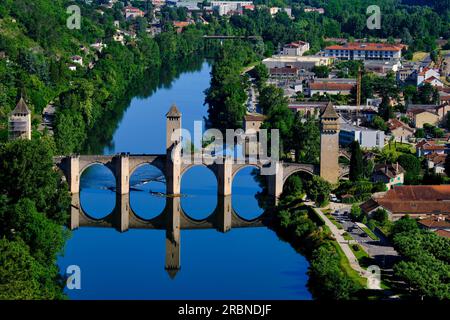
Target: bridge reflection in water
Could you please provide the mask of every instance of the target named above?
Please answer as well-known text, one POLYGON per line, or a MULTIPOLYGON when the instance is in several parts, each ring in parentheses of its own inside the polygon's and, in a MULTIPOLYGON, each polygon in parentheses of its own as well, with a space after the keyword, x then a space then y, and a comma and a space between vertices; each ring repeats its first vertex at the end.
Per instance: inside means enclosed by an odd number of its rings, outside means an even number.
POLYGON ((80 200, 80 193, 72 195, 70 218, 70 229, 74 230, 80 227, 93 227, 114 228, 120 232, 124 232, 130 229, 151 229, 166 230, 166 251, 165 268, 172 279, 180 269, 180 231, 183 229, 189 230, 198 229, 216 229, 221 232, 226 232, 233 228, 263 227, 265 222, 271 216, 267 212, 255 219, 251 220, 247 220, 239 216, 233 209, 231 199, 231 195, 225 196, 218 196, 217 207, 211 215, 202 220, 197 220, 190 217, 184 212, 181 206, 181 198, 178 196, 169 196, 166 200, 166 206, 161 214, 151 219, 144 219, 140 217, 132 210, 129 200, 129 193, 125 194, 116 193, 116 204, 114 209, 110 214, 103 218, 98 219, 91 217, 88 213, 83 210, 80 200))

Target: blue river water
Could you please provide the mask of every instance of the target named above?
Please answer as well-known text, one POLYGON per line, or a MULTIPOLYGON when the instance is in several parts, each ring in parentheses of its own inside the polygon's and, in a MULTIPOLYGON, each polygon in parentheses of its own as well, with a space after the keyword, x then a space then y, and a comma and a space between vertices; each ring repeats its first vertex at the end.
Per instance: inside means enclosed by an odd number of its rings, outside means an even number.
MULTIPOLYGON (((312 299, 306 285, 308 262, 287 243, 280 240, 274 232, 264 227, 232 229, 224 234, 213 229, 201 230, 182 230, 180 243, 181 253, 181 268, 172 280, 165 269, 165 230, 132 230, 122 233, 110 228, 80 228, 72 232, 72 236, 67 242, 64 255, 59 258, 59 266, 63 274, 69 265, 78 265, 81 270, 81 290, 65 290, 71 299, 312 299)), ((198 70, 183 73, 168 86, 160 88, 147 98, 133 98, 115 132, 112 140, 104 150, 104 154, 114 154, 119 152, 142 153, 165 153, 165 115, 171 105, 175 102, 181 112, 183 128, 193 132, 194 121, 203 121, 208 112, 204 102, 204 91, 209 86, 211 66, 205 61, 198 70)), ((182 209, 192 218, 203 219, 212 213, 217 203, 217 186, 214 174, 204 167, 194 167, 182 176, 181 192, 186 196, 181 199, 182 209)), ((81 181, 80 201, 83 208, 93 218, 100 218, 109 214, 115 207, 114 178, 107 168, 96 164, 84 172, 81 181)), ((159 170, 148 165, 137 169, 130 180, 133 189, 130 193, 130 204, 134 212, 142 218, 149 219, 161 213, 165 205, 165 198, 149 193, 165 193, 165 185, 159 170)), ((260 188, 252 176, 252 168, 244 168, 237 175, 233 183, 232 206, 242 218, 251 219, 263 213, 255 197, 260 188)))

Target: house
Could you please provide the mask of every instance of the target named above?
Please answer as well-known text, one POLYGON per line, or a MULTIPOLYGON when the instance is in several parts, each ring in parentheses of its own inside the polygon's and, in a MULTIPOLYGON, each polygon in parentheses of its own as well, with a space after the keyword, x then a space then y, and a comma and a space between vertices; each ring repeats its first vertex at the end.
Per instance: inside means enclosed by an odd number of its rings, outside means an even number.
POLYGON ((388 129, 390 133, 395 139, 396 141, 400 142, 407 141, 411 138, 414 137, 415 130, 403 122, 397 119, 390 119, 387 123, 388 129))
POLYGON ((446 149, 447 149, 445 145, 441 144, 437 144, 435 141, 431 140, 426 140, 424 139, 416 144, 416 155, 419 157, 425 156, 432 153, 441 154, 445 154, 446 149))
POLYGON ((412 123, 415 128, 423 128, 426 123, 433 125, 437 125, 440 121, 439 119, 439 115, 436 113, 434 109, 416 108, 412 108, 408 107, 407 114, 407 115, 411 120, 412 123))
POLYGON ((397 81, 403 83, 412 83, 416 84, 420 66, 418 63, 404 63, 397 72, 397 81))
POLYGON ((344 60, 400 60, 402 50, 406 46, 399 44, 375 43, 359 43, 353 42, 340 45, 335 45, 329 46, 325 48, 325 56, 329 57, 333 57, 337 59, 344 60))
POLYGON ((434 152, 430 153, 425 156, 427 167, 427 168, 431 170, 436 174, 445 174, 445 164, 446 158, 448 155, 441 153, 434 152))
POLYGON ((304 12, 306 13, 315 12, 320 14, 324 14, 325 12, 324 8, 320 8, 310 7, 308 6, 304 8, 304 12))
POLYGON ((31 135, 32 131, 31 126, 31 112, 23 98, 20 99, 16 106, 9 116, 9 122, 8 120, 9 130, 9 137, 11 140, 22 139, 31 140, 31 135))
POLYGON ((407 186, 395 186, 387 192, 380 195, 375 195, 370 199, 361 205, 361 209, 365 214, 370 215, 379 208, 385 209, 389 214, 390 220, 397 220, 406 215, 415 218, 427 218, 438 215, 450 216, 450 185, 409 185, 407 186))
POLYGON ((160 7, 165 5, 166 4, 166 0, 152 0, 152 5, 156 7, 160 7))
POLYGON ((352 92, 351 91, 355 86, 355 84, 348 83, 332 82, 331 81, 323 82, 314 81, 309 84, 309 94, 310 96, 314 96, 315 94, 322 95, 326 94, 333 95, 339 94, 344 95, 348 95, 352 92))
POLYGON ((78 68, 74 65, 69 65, 68 68, 70 71, 76 71, 77 69, 78 68))
POLYGON ((450 217, 448 216, 439 215, 435 216, 432 216, 424 219, 420 219, 418 220, 418 224, 421 228, 426 229, 432 231, 444 230, 445 231, 450 232, 450 217))
POLYGON ((145 13, 141 10, 137 8, 131 6, 127 6, 123 8, 123 12, 126 20, 127 20, 135 19, 139 17, 144 17, 145 13))
POLYGON ((299 69, 296 67, 291 66, 288 66, 284 67, 280 67, 270 68, 269 71, 270 78, 281 80, 284 79, 289 79, 294 80, 298 78, 299 73, 299 69))
POLYGON ((348 146, 354 141, 358 141, 361 147, 366 149, 377 148, 382 149, 385 144, 385 135, 383 131, 368 128, 354 125, 341 120, 340 126, 339 139, 339 144, 343 146, 348 146))
POLYGON ((106 43, 105 45, 101 40, 99 40, 94 43, 90 45, 90 47, 97 51, 101 53, 103 49, 107 47, 106 43))
POLYGON ((71 59, 72 63, 79 64, 77 65, 83 66, 83 58, 81 56, 75 55, 77 56, 72 56, 71 59))
POLYGON ((114 33, 113 39, 115 42, 119 42, 120 43, 123 45, 125 44, 125 40, 123 34, 121 33, 116 33, 115 35, 114 33))
POLYGON ((444 87, 444 84, 440 79, 433 76, 423 81, 421 84, 429 83, 431 86, 436 87, 444 87))
POLYGON ((271 16, 275 16, 278 12, 283 11, 291 18, 293 18, 292 13, 292 9, 288 7, 283 8, 277 7, 271 7, 270 6, 269 11, 271 15, 271 16))
POLYGON ((285 45, 283 48, 282 54, 286 56, 303 56, 304 53, 310 50, 310 44, 307 42, 302 41, 298 41, 292 42, 285 45))
POLYGON ((193 23, 194 22, 188 21, 173 21, 173 25, 177 32, 177 33, 181 33, 184 29, 185 28, 193 23))
POLYGON ((426 67, 427 68, 420 67, 419 70, 417 77, 417 81, 416 85, 418 86, 423 85, 425 81, 430 79, 435 78, 439 80, 440 76, 438 70, 426 67))
POLYGON ((388 190, 395 186, 403 185, 404 181, 404 174, 405 170, 397 163, 395 164, 380 164, 375 166, 372 178, 373 182, 381 182, 385 183, 386 187, 388 190))

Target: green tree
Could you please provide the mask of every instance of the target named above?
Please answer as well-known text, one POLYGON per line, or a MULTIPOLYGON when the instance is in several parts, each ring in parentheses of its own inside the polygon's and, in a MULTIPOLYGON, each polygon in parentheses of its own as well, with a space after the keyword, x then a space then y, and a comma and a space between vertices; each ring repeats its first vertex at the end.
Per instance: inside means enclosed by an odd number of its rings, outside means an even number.
POLYGON ((317 206, 322 207, 329 203, 329 197, 331 190, 331 184, 322 178, 318 176, 313 176, 313 178, 307 182, 307 192, 310 198, 315 202, 317 206))
POLYGON ((0 194, 4 194, 14 203, 24 198, 28 198, 34 202, 38 211, 45 212, 48 217, 59 223, 64 223, 67 218, 67 209, 70 203, 67 187, 62 184, 60 175, 53 168, 53 156, 51 144, 45 140, 34 140, 30 141, 20 140, 0 145, 0 194))
POLYGON ((298 196, 302 194, 303 190, 303 184, 301 178, 297 175, 291 175, 287 180, 283 188, 283 194, 288 195, 298 196))
POLYGON ((421 170, 421 164, 418 158, 415 156, 411 154, 402 154, 398 157, 398 161, 401 166, 406 170, 405 179, 405 183, 408 184, 417 184, 419 181, 421 170))
POLYGON ((351 208, 350 214, 350 218, 354 221, 361 221, 363 216, 363 213, 359 205, 357 204, 353 204, 351 208))
POLYGON ((326 66, 315 66, 312 70, 312 72, 314 72, 317 78, 328 78, 330 71, 328 67, 326 66))
POLYGON ((351 151, 350 168, 349 177, 351 181, 357 181, 363 179, 364 175, 364 171, 363 162, 362 152, 358 141, 354 141, 351 146, 351 151))
POLYGON ((383 131, 385 131, 387 130, 387 126, 384 119, 379 116, 375 116, 372 121, 372 126, 376 129, 383 131))
POLYGON ((415 137, 418 138, 425 138, 425 130, 422 128, 418 128, 415 133, 415 137))
POLYGON ((30 253, 27 245, 20 239, 13 241, 4 238, 0 240, 0 299, 17 300, 54 299, 62 299, 62 286, 57 273, 56 269, 45 266, 36 261, 30 253))

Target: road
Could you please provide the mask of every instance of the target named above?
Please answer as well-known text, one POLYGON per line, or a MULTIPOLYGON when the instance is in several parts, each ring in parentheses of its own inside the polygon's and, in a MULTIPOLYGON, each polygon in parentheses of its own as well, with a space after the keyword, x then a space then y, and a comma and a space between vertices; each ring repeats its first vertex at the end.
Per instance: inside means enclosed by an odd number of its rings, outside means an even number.
POLYGON ((364 224, 352 222, 346 213, 351 211, 351 205, 331 205, 332 214, 340 224, 341 223, 345 231, 349 233, 356 242, 361 245, 366 252, 373 258, 382 269, 391 269, 393 264, 398 258, 398 254, 396 251, 386 238, 380 233, 376 231, 374 233, 378 236, 380 240, 373 240, 365 233, 361 227, 365 227, 364 224))
POLYGON ((249 88, 247 93, 248 97, 247 102, 247 112, 249 113, 253 113, 260 112, 257 101, 258 101, 258 96, 254 78, 250 78, 250 82, 251 84, 249 88))
POLYGON ((348 241, 346 241, 342 235, 342 233, 326 216, 319 208, 312 207, 315 211, 325 222, 325 223, 329 228, 331 232, 347 258, 349 262, 351 267, 362 276, 366 278, 366 271, 360 266, 358 261, 349 246, 348 241))

